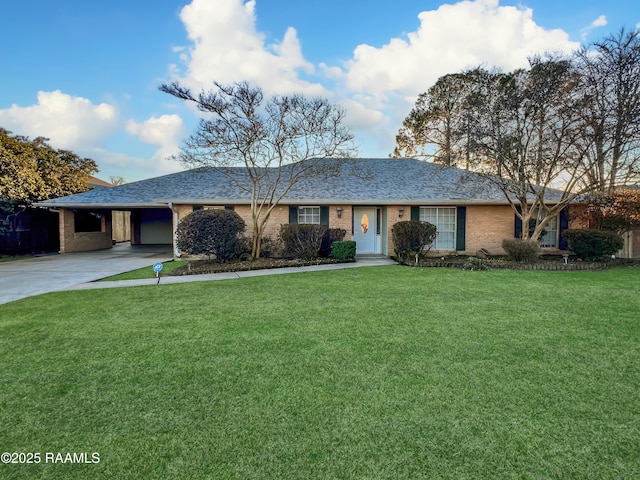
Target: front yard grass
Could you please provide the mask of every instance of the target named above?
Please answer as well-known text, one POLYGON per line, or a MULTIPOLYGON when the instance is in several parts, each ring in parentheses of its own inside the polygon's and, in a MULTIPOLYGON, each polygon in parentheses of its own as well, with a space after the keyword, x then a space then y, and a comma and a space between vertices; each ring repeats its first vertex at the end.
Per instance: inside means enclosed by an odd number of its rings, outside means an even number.
POLYGON ((44 464, 26 465, 0 463, 0 478, 104 479, 108 478, 251 479, 637 479, 640 463, 640 268, 626 268, 595 272, 467 271, 389 266, 261 277, 226 281, 52 293, 0 306, 0 451, 15 452, 99 452, 98 464, 44 464))
MULTIPOLYGON (((156 274, 151 265, 150 266, 115 275, 98 280, 99 282, 106 281, 133 280, 156 278, 156 274)), ((163 268, 160 275, 164 276, 181 267, 186 265, 187 261, 180 261, 170 260, 172 261, 163 262, 163 268)))

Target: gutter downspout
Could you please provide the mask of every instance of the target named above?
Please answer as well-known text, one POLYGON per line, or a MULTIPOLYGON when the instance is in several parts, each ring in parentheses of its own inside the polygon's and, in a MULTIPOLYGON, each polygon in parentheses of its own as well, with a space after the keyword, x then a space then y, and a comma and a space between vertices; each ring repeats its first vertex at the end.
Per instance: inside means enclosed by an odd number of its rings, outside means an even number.
POLYGON ((178 211, 173 207, 173 202, 169 202, 168 205, 172 212, 172 244, 174 255, 174 257, 179 258, 181 257, 181 253, 177 246, 177 229, 179 218, 178 211))

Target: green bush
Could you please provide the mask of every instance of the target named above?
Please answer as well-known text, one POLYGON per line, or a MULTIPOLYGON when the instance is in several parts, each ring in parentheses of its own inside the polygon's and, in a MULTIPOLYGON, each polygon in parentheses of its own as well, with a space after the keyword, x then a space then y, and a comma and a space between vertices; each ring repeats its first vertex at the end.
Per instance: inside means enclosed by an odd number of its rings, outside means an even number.
POLYGON ((570 250, 572 251, 580 258, 587 261, 595 261, 600 260, 605 256, 611 256, 624 247, 624 241, 616 232, 603 230, 585 229, 568 229, 563 232, 563 237, 566 241, 570 250))
POLYGON ((263 236, 261 240, 260 256, 264 258, 272 258, 277 257, 281 255, 282 247, 278 241, 269 236, 263 236))
POLYGON ((323 257, 327 257, 331 256, 332 252, 332 244, 337 241, 342 241, 346 235, 346 230, 339 228, 328 228, 325 233, 322 240, 321 249, 321 254, 323 257))
POLYGON ((356 241, 335 241, 332 245, 331 256, 339 261, 354 261, 356 254, 356 241))
POLYGON ((533 262, 540 256, 541 250, 538 241, 525 239, 516 238, 514 239, 503 239, 502 246, 510 260, 521 262, 533 262))
POLYGON ((185 253, 193 255, 207 255, 210 259, 213 255, 220 261, 235 259, 245 251, 246 244, 240 235, 246 228, 245 223, 237 213, 229 210, 212 210, 195 211, 186 216, 178 225, 176 233, 176 243, 178 248, 185 253))
POLYGON ((285 256, 309 260, 319 257, 323 238, 327 229, 326 226, 314 224, 283 224, 280 229, 280 236, 285 256))
POLYGON ((392 234, 396 256, 399 261, 407 262, 412 261, 414 257, 417 264, 419 255, 428 251, 436 237, 436 227, 428 222, 412 221, 402 221, 395 224, 392 229, 392 234))

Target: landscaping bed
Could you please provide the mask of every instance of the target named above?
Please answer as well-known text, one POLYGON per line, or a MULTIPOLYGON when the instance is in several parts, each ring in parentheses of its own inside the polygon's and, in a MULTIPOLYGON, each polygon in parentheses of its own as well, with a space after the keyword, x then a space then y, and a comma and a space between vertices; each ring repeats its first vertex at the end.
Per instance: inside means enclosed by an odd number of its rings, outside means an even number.
POLYGON ((457 268, 467 270, 482 270, 497 269, 520 270, 567 271, 584 271, 601 270, 617 266, 636 266, 640 264, 637 260, 627 259, 616 259, 598 262, 585 262, 571 256, 565 264, 562 255, 544 255, 533 262, 518 262, 510 260, 503 256, 490 257, 485 259, 473 256, 457 255, 452 255, 443 257, 427 256, 421 257, 417 265, 413 262, 399 262, 404 265, 418 267, 457 268))
POLYGON ((189 261, 184 265, 172 271, 169 275, 174 276, 206 274, 245 271, 280 268, 310 266, 317 265, 343 263, 353 263, 341 261, 331 258, 319 258, 311 260, 275 258, 259 258, 254 260, 221 262, 213 260, 205 260, 189 261))

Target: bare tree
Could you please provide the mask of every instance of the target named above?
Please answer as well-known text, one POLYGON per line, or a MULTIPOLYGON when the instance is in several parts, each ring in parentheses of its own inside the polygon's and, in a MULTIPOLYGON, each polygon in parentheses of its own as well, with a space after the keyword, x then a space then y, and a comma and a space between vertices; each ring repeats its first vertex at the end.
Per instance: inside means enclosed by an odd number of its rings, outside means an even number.
POLYGON ((115 186, 117 186, 122 185, 126 183, 125 179, 121 176, 110 176, 109 179, 110 183, 115 186))
POLYGON ((532 229, 523 228, 523 238, 538 239, 551 219, 556 216, 580 195, 592 191, 594 187, 585 172, 579 145, 581 126, 577 107, 580 101, 578 86, 578 78, 569 61, 555 58, 533 58, 529 69, 495 76, 494 89, 482 111, 485 116, 479 147, 483 154, 492 160, 484 169, 488 176, 503 192, 525 226, 531 225, 532 229))
POLYGON ((344 123, 345 111, 321 98, 310 99, 300 95, 274 96, 265 101, 262 89, 241 82, 230 85, 215 83, 216 89, 194 95, 191 90, 176 83, 161 85, 160 90, 175 97, 195 104, 198 110, 205 113, 194 133, 183 144, 179 158, 187 167, 210 166, 223 173, 233 184, 250 195, 252 218, 252 254, 255 259, 260 256, 261 240, 264 228, 273 210, 294 185, 304 178, 339 174, 340 162, 323 162, 326 157, 350 157, 355 151, 352 143, 353 135, 344 123))
POLYGON ((638 182, 640 169, 640 31, 626 31, 622 29, 616 34, 608 37, 576 52, 575 57, 581 76, 581 85, 585 101, 582 110, 584 129, 584 155, 585 163, 590 179, 597 184, 599 191, 606 195, 611 194, 617 186, 638 182))
POLYGON ((499 187, 524 225, 533 225, 533 229, 523 228, 523 238, 538 239, 546 225, 580 194, 591 191, 593 187, 585 169, 579 146, 581 129, 579 107, 583 99, 579 94, 578 76, 569 60, 548 56, 531 58, 529 68, 503 73, 478 68, 459 75, 449 75, 441 78, 426 96, 421 96, 401 130, 408 147, 398 144, 397 149, 417 151, 428 143, 435 148, 434 162, 446 157, 446 164, 461 166, 483 173, 488 179, 499 187))

